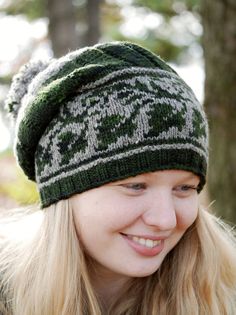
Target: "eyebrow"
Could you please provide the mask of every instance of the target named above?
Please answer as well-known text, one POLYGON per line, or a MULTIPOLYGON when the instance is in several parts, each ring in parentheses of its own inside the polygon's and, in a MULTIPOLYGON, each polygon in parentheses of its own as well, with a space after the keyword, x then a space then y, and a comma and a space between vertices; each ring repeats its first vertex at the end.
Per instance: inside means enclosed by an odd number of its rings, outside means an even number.
POLYGON ((182 180, 183 178, 183 180, 194 179, 199 179, 201 178, 197 175, 193 173, 189 174, 185 176, 183 176, 182 180))
MULTIPOLYGON (((197 178, 195 179, 200 179, 199 175, 195 174, 191 172, 188 173, 190 174, 182 175, 179 177, 179 180, 184 180, 193 179, 197 178)), ((144 178, 149 177, 153 173, 155 172, 147 172, 149 173, 145 173, 137 175, 137 176, 144 177, 144 178)), ((136 177, 135 175, 134 179, 136 177)))
MULTIPOLYGON (((195 174, 191 172, 191 173, 178 176, 177 178, 176 176, 176 181, 178 182, 182 182, 192 180, 198 180, 200 184, 200 179, 199 175, 195 174)), ((143 175, 143 178, 146 179, 148 178, 148 173, 146 174, 140 174, 143 175)))
POLYGON ((195 180, 194 181, 196 180, 197 181, 196 183, 197 187, 200 183, 200 181, 201 181, 199 176, 195 174, 189 174, 191 175, 184 176, 178 179, 177 181, 178 183, 182 183, 191 181, 195 180))

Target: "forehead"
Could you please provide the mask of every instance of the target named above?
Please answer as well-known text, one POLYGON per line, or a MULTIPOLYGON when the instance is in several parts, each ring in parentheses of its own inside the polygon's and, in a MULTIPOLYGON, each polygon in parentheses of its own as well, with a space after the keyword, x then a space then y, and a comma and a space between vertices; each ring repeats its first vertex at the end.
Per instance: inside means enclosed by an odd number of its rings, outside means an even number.
POLYGON ((125 178, 115 182, 120 182, 130 180, 146 180, 150 181, 169 180, 190 180, 192 179, 199 180, 199 176, 189 171, 181 170, 157 170, 159 171, 148 172, 139 174, 135 176, 125 178))

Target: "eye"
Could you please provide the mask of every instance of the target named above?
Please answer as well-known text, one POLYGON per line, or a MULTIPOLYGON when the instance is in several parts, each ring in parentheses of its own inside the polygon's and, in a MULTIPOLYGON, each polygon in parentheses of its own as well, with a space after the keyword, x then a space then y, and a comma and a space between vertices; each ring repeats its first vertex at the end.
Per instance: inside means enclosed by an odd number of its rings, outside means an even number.
POLYGON ((182 191, 197 190, 197 189, 198 188, 193 185, 183 185, 179 186, 179 189, 182 191))
POLYGON ((197 192, 198 188, 198 186, 193 185, 189 185, 185 184, 184 185, 180 185, 173 188, 174 192, 175 192, 179 195, 184 196, 188 196, 193 193, 197 192))
POLYGON ((120 185, 131 190, 137 191, 144 190, 146 188, 146 184, 144 183, 129 183, 131 184, 126 184, 120 185))

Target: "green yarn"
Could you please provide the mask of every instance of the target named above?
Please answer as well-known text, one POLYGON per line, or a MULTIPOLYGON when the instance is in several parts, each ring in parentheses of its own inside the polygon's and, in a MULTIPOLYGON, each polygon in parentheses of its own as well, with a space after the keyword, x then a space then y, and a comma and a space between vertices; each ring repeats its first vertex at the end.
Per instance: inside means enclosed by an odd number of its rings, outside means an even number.
POLYGON ((208 130, 207 121, 202 107, 196 99, 192 91, 180 77, 161 59, 144 48, 131 43, 116 42, 98 45, 73 52, 57 60, 52 60, 38 75, 34 65, 34 74, 31 81, 27 69, 27 82, 31 82, 28 87, 21 88, 17 82, 24 82, 23 78, 13 82, 7 103, 10 110, 17 119, 15 150, 18 162, 28 177, 37 181, 43 208, 61 199, 108 182, 150 171, 169 169, 180 169, 192 171, 200 177, 200 191, 205 182, 208 154, 208 130), (22 100, 17 99, 17 94, 22 100), (21 101, 22 107, 18 107, 21 101))

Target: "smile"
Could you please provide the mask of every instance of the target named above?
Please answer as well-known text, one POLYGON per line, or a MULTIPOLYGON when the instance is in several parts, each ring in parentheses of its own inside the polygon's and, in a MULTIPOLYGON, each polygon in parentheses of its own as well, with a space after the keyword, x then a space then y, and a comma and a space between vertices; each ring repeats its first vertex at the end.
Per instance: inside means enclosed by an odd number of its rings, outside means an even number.
POLYGON ((127 235, 128 238, 134 241, 134 242, 147 247, 150 248, 152 248, 156 246, 160 245, 161 241, 162 240, 157 240, 145 239, 141 237, 133 236, 131 236, 127 235))
POLYGON ((155 256, 159 254, 164 248, 165 238, 163 237, 153 237, 149 237, 125 234, 124 233, 120 233, 124 239, 127 243, 134 251, 143 256, 155 256))

